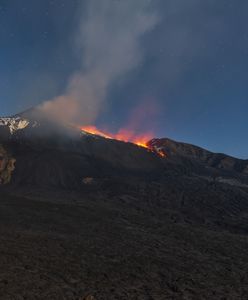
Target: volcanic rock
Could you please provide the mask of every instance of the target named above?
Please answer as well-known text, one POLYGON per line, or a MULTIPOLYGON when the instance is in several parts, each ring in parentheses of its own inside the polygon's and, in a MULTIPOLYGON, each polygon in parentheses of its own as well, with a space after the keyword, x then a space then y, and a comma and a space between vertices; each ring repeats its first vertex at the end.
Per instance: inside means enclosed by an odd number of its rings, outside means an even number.
POLYGON ((155 151, 162 151, 166 156, 175 160, 182 158, 186 158, 195 162, 203 163, 206 166, 226 171, 242 173, 247 173, 248 165, 248 160, 244 160, 235 158, 224 154, 218 153, 214 153, 200 147, 186 143, 178 142, 165 138, 161 139, 154 139, 148 142, 148 146, 155 151))
POLYGON ((70 124, 59 124, 32 110, 13 117, 13 120, 24 120, 29 123, 24 128, 14 126, 15 130, 9 130, 15 121, 0 126, 1 175, 11 159, 16 158, 16 169, 7 168, 11 175, 9 184, 0 186, 0 299, 69 299, 73 300, 80 299, 85 295, 93 295, 98 300, 126 299, 133 300, 153 299, 157 300, 172 299, 212 299, 247 299, 248 291, 248 238, 248 186, 247 161, 238 159, 222 154, 216 154, 199 147, 166 139, 154 139, 148 143, 148 149, 132 144, 104 138, 83 132, 70 124), (166 156, 158 155, 162 151, 166 156))
POLYGON ((0 185, 10 183, 11 179, 12 172, 14 171, 15 167, 14 165, 16 160, 12 157, 10 155, 3 147, 0 143, 0 185))

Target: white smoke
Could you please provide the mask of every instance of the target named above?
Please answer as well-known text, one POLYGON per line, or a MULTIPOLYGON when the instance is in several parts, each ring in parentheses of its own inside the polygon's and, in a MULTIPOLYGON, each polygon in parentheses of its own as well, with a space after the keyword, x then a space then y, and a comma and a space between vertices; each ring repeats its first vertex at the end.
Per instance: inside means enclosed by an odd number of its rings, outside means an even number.
POLYGON ((77 73, 72 75, 67 86, 65 94, 44 103, 40 108, 41 109, 55 118, 70 121, 80 120, 83 124, 90 124, 95 121, 102 108, 106 104, 106 100, 109 89, 117 78, 138 66, 142 61, 144 54, 142 50, 140 38, 148 31, 152 30, 158 21, 158 15, 150 8, 150 1, 146 0, 88 0, 87 10, 81 16, 79 33, 76 39, 77 50, 80 54, 81 58, 81 64, 77 73))

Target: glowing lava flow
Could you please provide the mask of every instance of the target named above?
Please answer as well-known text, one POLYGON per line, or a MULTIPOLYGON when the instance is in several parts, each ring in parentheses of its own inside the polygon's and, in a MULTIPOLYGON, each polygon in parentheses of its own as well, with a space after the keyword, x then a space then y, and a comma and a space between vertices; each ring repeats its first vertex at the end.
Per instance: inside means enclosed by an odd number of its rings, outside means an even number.
POLYGON ((88 133, 101 136, 105 138, 111 139, 115 139, 120 141, 129 142, 133 143, 141 147, 148 148, 147 143, 154 136, 150 133, 140 135, 136 135, 133 131, 125 129, 121 129, 117 134, 111 134, 101 130, 94 126, 85 126, 80 129, 88 133))
POLYGON ((102 136, 102 137, 110 139, 114 139, 115 138, 111 136, 111 135, 104 132, 98 129, 97 128, 97 127, 89 125, 89 126, 82 127, 81 130, 82 130, 90 134, 102 136))

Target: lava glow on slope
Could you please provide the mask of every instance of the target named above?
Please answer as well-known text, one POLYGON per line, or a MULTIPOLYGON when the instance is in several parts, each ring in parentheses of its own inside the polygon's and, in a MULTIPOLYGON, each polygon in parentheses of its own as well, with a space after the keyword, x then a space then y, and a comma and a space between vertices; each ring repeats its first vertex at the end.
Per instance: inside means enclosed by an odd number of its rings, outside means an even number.
POLYGON ((116 134, 112 134, 105 131, 99 130, 97 127, 93 126, 85 126, 80 129, 88 133, 101 136, 108 139, 113 139, 126 142, 130 142, 135 144, 141 147, 148 148, 149 148, 146 143, 153 138, 153 137, 152 133, 147 133, 139 135, 136 135, 132 130, 124 129, 120 129, 116 134))

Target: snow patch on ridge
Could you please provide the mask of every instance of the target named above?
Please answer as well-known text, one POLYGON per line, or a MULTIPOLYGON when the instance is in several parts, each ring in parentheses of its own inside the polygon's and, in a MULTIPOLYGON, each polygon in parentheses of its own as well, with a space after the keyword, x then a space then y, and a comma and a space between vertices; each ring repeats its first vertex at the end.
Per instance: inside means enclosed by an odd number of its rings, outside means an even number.
POLYGON ((27 119, 25 119, 18 117, 14 117, 10 118, 0 118, 0 126, 7 126, 9 129, 11 134, 12 134, 18 130, 21 130, 26 128, 30 123, 27 119))

